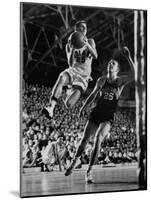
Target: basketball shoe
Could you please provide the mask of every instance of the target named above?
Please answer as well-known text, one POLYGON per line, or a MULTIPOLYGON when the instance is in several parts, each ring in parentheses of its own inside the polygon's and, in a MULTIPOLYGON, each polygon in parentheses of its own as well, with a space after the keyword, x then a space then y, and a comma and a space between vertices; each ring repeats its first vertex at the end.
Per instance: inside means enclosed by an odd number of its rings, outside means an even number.
POLYGON ((46 116, 48 119, 52 119, 53 115, 53 110, 55 109, 51 106, 47 106, 49 107, 44 107, 42 111, 42 114, 46 116))
POLYGON ((90 173, 87 172, 85 176, 85 182, 89 184, 93 184, 94 182, 92 176, 93 175, 89 172, 90 173))

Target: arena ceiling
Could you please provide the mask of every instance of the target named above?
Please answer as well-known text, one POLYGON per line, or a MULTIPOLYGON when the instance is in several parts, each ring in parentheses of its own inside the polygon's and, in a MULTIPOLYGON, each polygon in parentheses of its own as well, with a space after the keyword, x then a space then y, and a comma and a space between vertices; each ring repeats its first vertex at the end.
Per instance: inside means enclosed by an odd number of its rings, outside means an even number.
POLYGON ((73 30, 74 23, 79 20, 86 20, 88 25, 88 38, 94 38, 96 45, 97 50, 99 55, 101 55, 97 61, 97 65, 104 62, 110 56, 117 53, 118 55, 118 48, 122 45, 127 45, 133 53, 134 43, 134 10, 124 9, 105 8, 91 7, 67 6, 61 5, 26 3, 22 3, 21 6, 21 31, 23 40, 23 49, 24 71, 32 71, 36 68, 38 69, 40 64, 59 67, 63 67, 67 65, 65 50, 65 45, 67 41, 68 36, 73 30))

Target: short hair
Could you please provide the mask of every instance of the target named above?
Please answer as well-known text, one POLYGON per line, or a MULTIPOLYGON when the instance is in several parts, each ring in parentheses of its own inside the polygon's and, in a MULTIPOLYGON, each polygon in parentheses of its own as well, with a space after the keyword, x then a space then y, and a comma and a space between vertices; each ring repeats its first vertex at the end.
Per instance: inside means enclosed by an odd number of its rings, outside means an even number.
POLYGON ((119 73, 120 69, 120 64, 118 60, 114 58, 113 58, 109 60, 108 63, 112 60, 113 60, 117 63, 118 71, 119 73))
POLYGON ((87 25, 87 22, 85 20, 81 20, 76 22, 74 28, 75 26, 75 29, 79 27, 81 23, 82 24, 83 23, 87 25))

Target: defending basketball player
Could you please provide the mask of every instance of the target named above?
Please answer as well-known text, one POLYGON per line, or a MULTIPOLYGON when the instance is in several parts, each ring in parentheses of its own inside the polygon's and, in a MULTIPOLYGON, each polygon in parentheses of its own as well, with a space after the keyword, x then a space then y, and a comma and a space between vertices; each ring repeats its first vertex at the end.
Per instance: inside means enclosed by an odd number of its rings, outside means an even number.
POLYGON ((87 171, 86 176, 86 182, 89 183, 93 183, 91 171, 96 158, 97 154, 100 150, 101 144, 110 131, 111 126, 113 122, 114 114, 116 110, 118 102, 118 100, 125 85, 134 80, 134 64, 131 58, 129 50, 127 47, 123 47, 125 48, 122 48, 121 52, 127 59, 129 63, 131 68, 131 72, 126 76, 118 76, 119 68, 119 64, 116 60, 112 59, 108 62, 107 71, 107 75, 99 78, 94 89, 90 95, 85 102, 80 111, 80 115, 81 115, 85 107, 92 102, 96 101, 96 105, 91 113, 89 117, 89 119, 85 127, 83 137, 78 148, 74 158, 71 163, 71 164, 67 170, 66 169, 65 175, 67 176, 71 174, 76 162, 81 155, 86 145, 89 140, 90 136, 95 135, 94 143, 90 158, 90 160, 87 171))
POLYGON ((97 53, 94 40, 92 39, 87 39, 86 35, 87 33, 87 25, 85 21, 78 21, 75 25, 75 31, 69 36, 67 45, 66 46, 66 51, 69 68, 65 70, 60 74, 58 79, 56 83, 53 88, 48 107, 45 107, 42 112, 47 116, 49 117, 53 117, 53 112, 59 98, 60 98, 64 86, 67 86, 68 90, 68 94, 65 103, 67 107, 72 106, 77 102, 81 95, 81 93, 86 91, 88 84, 89 80, 91 80, 91 68, 92 60, 93 58, 97 59, 97 53))

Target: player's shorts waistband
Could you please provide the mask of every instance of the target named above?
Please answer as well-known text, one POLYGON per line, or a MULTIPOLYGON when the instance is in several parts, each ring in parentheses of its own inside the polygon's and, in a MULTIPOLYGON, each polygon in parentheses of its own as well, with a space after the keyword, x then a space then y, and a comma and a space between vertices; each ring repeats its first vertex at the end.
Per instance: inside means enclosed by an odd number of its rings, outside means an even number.
POLYGON ((90 74, 91 73, 85 73, 85 71, 81 70, 77 67, 69 67, 69 71, 70 71, 77 74, 77 76, 79 76, 88 80, 92 80, 92 78, 90 74))

